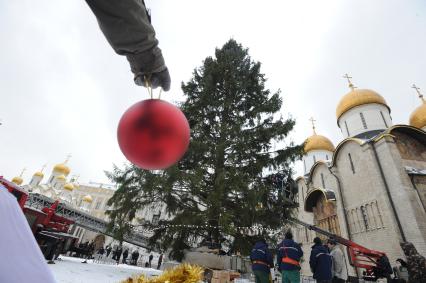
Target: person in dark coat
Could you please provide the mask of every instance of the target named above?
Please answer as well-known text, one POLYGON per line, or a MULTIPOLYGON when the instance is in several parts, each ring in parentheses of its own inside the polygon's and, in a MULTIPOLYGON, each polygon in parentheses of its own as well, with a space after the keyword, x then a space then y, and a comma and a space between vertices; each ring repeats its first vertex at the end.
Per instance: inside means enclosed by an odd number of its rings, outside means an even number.
POLYGON ((136 266, 137 264, 137 263, 139 256, 139 252, 136 248, 135 252, 134 250, 131 256, 132 258, 132 264, 136 266))
POLYGON ((109 244, 106 248, 106 257, 109 257, 110 253, 111 253, 112 249, 110 245, 109 244))
POLYGON ((313 272, 313 278, 316 279, 317 283, 331 283, 332 279, 332 258, 327 248, 323 245, 321 239, 318 237, 314 237, 314 244, 312 247, 309 264, 312 272, 313 272))
POLYGON ((123 251, 121 246, 120 245, 117 249, 116 254, 116 261, 118 265, 120 258, 123 251))
POLYGON ((303 255, 303 252, 299 244, 294 242, 292 233, 289 230, 285 235, 285 239, 278 245, 277 256, 277 263, 280 271, 282 275, 282 283, 300 283, 300 260, 303 255))
POLYGON ((153 255, 151 254, 150 253, 149 260, 149 267, 151 268, 152 267, 151 263, 153 259, 153 255))
POLYGON ((252 269, 255 276, 255 283, 270 283, 270 268, 273 268, 274 264, 272 255, 268 249, 268 245, 264 239, 259 239, 255 244, 252 250, 250 255, 250 259, 252 263, 252 269))
POLYGON ((158 258, 157 270, 161 270, 160 269, 162 263, 163 257, 163 253, 161 253, 159 259, 158 258))
POLYGON ((127 264, 127 259, 129 252, 127 248, 123 253, 122 263, 125 264, 127 264))

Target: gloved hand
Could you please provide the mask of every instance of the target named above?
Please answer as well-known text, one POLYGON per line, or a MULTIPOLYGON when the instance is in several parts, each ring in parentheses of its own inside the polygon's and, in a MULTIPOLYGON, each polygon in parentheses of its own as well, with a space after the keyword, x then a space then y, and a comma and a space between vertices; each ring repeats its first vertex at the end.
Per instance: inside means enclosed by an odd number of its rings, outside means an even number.
POLYGON ((171 81, 170 75, 168 70, 167 67, 162 71, 148 75, 145 75, 141 73, 136 74, 134 80, 136 85, 143 86, 147 87, 146 83, 148 83, 150 87, 154 89, 158 87, 161 87, 164 91, 168 91, 170 89, 171 81))
POLYGON ((171 80, 169 72, 165 64, 161 51, 157 46, 151 50, 142 53, 134 54, 130 54, 126 55, 131 67, 132 72, 134 73, 134 80, 137 85, 146 87, 150 86, 154 89, 161 86, 164 91, 168 91, 170 88, 171 80))

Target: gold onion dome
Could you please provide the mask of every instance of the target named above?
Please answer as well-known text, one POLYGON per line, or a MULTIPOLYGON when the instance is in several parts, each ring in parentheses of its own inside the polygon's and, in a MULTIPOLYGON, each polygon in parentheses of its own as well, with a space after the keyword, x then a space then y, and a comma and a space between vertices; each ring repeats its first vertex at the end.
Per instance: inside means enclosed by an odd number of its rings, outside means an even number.
POLYGON ((35 172, 34 175, 34 176, 38 177, 42 177, 43 179, 44 175, 41 171, 37 171, 39 172, 35 172))
POLYGON ((410 125, 421 129, 422 128, 426 126, 426 101, 421 93, 419 88, 415 85, 411 86, 417 91, 418 95, 422 102, 422 105, 421 105, 414 110, 410 116, 409 123, 410 125))
POLYGON ((65 184, 63 188, 66 190, 71 191, 75 190, 74 189, 74 185, 70 183, 66 183, 68 184, 65 184))
POLYGON ((65 175, 68 175, 70 173, 70 169, 66 164, 63 163, 55 165, 53 170, 57 172, 61 173, 65 175))
POLYGON ((92 197, 89 195, 87 195, 83 197, 83 201, 85 202, 92 203, 93 201, 92 197))
POLYGON ((67 178, 63 175, 60 175, 55 178, 58 180, 65 181, 66 179, 67 178))
POLYGON ((366 89, 359 89, 353 88, 350 92, 343 96, 338 105, 336 110, 336 114, 337 120, 345 113, 349 110, 355 107, 367 104, 371 104, 375 103, 377 104, 381 104, 385 106, 391 111, 385 100, 381 95, 376 92, 372 90, 366 89))
POLYGON ((17 185, 21 185, 23 183, 23 179, 19 176, 15 177, 12 179, 12 182, 16 184, 17 185))
POLYGON ((313 150, 325 150, 329 151, 334 152, 335 148, 332 142, 327 138, 324 136, 315 134, 308 138, 307 138, 304 144, 304 150, 306 153, 313 150))

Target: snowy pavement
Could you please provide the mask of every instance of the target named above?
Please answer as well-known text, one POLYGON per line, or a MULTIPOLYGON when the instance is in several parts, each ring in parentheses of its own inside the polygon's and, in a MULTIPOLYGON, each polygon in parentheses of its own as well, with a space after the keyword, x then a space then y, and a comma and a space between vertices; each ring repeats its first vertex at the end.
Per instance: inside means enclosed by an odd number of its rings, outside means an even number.
POLYGON ((161 274, 161 271, 155 269, 132 266, 122 264, 118 265, 104 264, 93 263, 90 259, 87 264, 81 263, 84 259, 61 256, 61 260, 54 261, 56 264, 49 265, 58 283, 118 283, 133 275, 142 274, 142 273, 149 276, 155 276, 161 274))

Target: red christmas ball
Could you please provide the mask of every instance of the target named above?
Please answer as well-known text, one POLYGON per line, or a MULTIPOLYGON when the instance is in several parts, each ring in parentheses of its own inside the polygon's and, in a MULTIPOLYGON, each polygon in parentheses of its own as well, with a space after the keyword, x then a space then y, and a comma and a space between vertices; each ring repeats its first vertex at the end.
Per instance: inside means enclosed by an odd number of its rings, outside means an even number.
POLYGON ((127 159, 132 163, 140 168, 149 170, 164 169, 176 163, 184 154, 188 148, 190 136, 190 131, 188 122, 185 116, 179 108, 167 102, 157 99, 149 99, 137 103, 130 107, 124 114, 119 122, 117 134, 120 148, 127 159))

